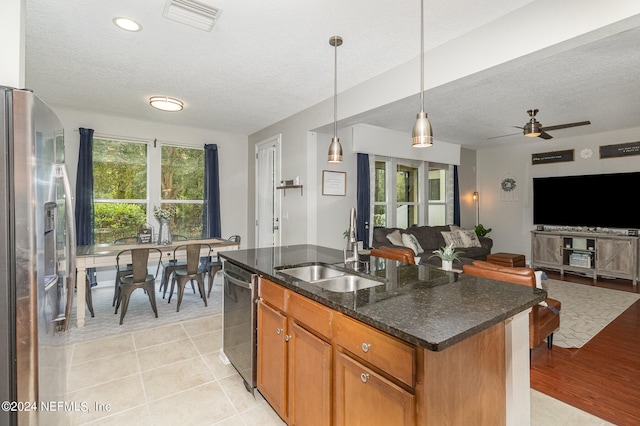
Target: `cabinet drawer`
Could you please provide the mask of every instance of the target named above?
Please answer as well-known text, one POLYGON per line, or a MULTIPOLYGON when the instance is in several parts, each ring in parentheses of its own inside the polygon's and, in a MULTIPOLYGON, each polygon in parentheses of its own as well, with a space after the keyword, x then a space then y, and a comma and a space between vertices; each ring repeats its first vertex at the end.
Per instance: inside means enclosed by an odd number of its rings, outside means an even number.
POLYGON ((259 294, 260 298, 274 307, 278 309, 282 312, 285 312, 285 295, 286 289, 283 287, 268 280, 264 278, 260 278, 259 285, 259 294))
POLYGON ((334 317, 334 341, 340 346, 411 387, 415 387, 416 353, 415 347, 349 317, 337 313, 334 317))
POLYGON ((287 313, 294 318, 299 323, 307 326, 328 339, 331 339, 331 323, 332 313, 330 309, 321 304, 290 291, 288 293, 287 313))

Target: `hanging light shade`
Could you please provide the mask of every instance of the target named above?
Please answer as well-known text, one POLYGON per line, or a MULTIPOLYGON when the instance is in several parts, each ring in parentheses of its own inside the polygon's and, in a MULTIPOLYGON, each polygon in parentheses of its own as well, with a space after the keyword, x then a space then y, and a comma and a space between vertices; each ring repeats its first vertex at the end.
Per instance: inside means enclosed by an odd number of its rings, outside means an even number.
POLYGON ((343 157, 342 148, 337 133, 337 47, 343 44, 343 39, 339 36, 332 36, 329 41, 330 45, 334 47, 334 135, 331 141, 328 154, 328 163, 341 163, 343 157))
POLYGON ((429 147, 433 145, 433 135, 431 125, 424 110, 424 0, 421 0, 421 45, 420 54, 421 58, 420 75, 420 90, 421 110, 417 115, 417 119, 414 125, 412 133, 412 143, 413 147, 429 147))

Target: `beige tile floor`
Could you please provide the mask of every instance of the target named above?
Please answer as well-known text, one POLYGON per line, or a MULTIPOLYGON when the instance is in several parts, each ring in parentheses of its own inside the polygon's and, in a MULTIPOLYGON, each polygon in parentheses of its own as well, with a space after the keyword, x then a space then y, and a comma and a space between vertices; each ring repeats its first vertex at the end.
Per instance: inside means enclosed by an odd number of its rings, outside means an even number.
MULTIPOLYGON (((258 425, 265 426, 284 424, 257 391, 256 398, 246 391, 239 376, 232 366, 224 365, 218 357, 221 346, 221 315, 217 314, 165 326, 131 332, 75 344, 71 348, 71 366, 68 376, 68 400, 87 405, 89 411, 75 411, 68 422, 73 425, 174 425, 178 424, 240 426, 258 425)), ((608 423, 545 395, 532 390, 532 426, 553 425, 608 425, 608 423)))
POLYGON ((217 314, 161 327, 125 333, 72 345, 67 401, 73 401, 79 406, 86 403, 87 411, 78 410, 72 413, 70 421, 71 425, 174 425, 179 424, 202 425, 258 425, 267 426, 284 424, 257 391, 255 400, 245 389, 240 377, 232 366, 224 365, 218 357, 221 346, 221 315, 217 314))

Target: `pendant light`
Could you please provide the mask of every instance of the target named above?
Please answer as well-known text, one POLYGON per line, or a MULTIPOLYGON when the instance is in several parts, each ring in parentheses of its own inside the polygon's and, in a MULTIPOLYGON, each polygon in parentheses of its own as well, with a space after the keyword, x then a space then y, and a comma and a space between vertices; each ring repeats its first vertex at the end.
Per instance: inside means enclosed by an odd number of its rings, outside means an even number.
POLYGON ((433 145, 433 135, 431 125, 424 110, 424 0, 421 0, 421 48, 420 52, 421 56, 420 79, 421 86, 420 87, 421 110, 417 115, 417 119, 414 125, 412 133, 412 143, 413 147, 429 147, 433 145))
POLYGON ((334 135, 331 141, 328 154, 328 163, 341 163, 343 157, 341 144, 337 135, 337 47, 343 44, 343 39, 339 36, 332 36, 329 41, 330 45, 334 47, 335 54, 334 55, 334 135))

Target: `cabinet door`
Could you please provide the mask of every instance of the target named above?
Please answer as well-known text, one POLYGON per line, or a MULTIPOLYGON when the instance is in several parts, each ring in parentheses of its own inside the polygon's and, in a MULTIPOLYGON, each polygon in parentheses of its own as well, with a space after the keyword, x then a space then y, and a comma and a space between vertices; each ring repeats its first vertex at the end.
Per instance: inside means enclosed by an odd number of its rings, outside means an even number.
POLYGON ((289 387, 288 424, 292 425, 311 426, 331 425, 331 358, 332 350, 331 345, 322 340, 290 320, 289 324, 288 359, 288 381, 289 387))
POLYGON ((336 352, 335 380, 335 387, 336 396, 335 403, 335 425, 361 426, 415 425, 415 398, 412 394, 341 352, 336 352))
POLYGON ((632 275, 635 267, 634 245, 631 240, 623 240, 603 238, 598 238, 596 245, 597 249, 596 266, 598 273, 608 273, 606 272, 628 275, 632 275))
POLYGON ((259 300, 258 310, 257 386, 259 390, 272 407, 282 418, 286 418, 286 370, 287 360, 285 336, 286 332, 286 317, 278 311, 259 300))
POLYGON ((534 264, 543 264, 562 265, 563 261, 562 254, 562 240, 561 236, 555 235, 546 235, 538 233, 533 234, 532 247, 532 260, 534 264))

